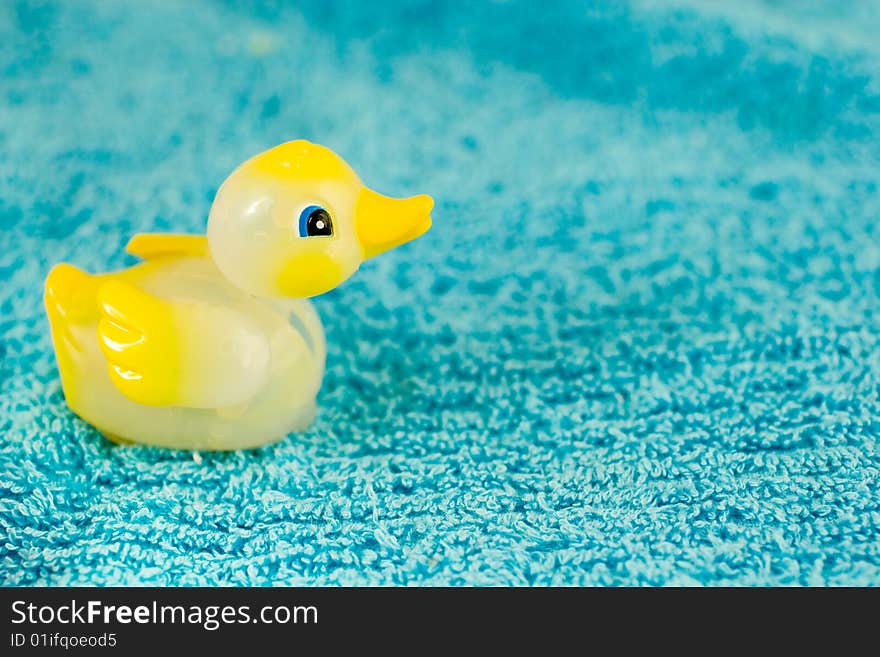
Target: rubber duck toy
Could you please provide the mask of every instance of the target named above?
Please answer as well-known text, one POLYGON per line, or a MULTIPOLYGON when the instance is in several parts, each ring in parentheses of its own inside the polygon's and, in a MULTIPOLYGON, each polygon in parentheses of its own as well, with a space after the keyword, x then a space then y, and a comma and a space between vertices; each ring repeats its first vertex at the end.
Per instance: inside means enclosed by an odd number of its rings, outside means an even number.
POLYGON ((363 261, 420 236, 430 228, 433 200, 426 194, 398 200, 371 191, 342 159, 325 147, 302 140, 281 144, 244 162, 222 183, 210 210, 206 235, 137 234, 125 249, 144 261, 123 271, 92 275, 66 263, 54 266, 45 284, 45 302, 65 398, 73 411, 115 442, 145 444, 192 450, 231 450, 257 447, 306 428, 313 419, 325 362, 325 339, 320 319, 308 298, 331 290, 350 277, 363 261))

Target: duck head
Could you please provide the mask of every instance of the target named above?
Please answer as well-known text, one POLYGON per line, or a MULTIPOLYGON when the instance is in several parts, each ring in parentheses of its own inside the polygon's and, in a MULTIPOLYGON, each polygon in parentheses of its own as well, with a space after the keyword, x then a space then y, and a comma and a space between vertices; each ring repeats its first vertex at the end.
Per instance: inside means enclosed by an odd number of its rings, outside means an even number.
POLYGON ((430 228, 433 200, 427 194, 401 199, 384 196, 366 187, 348 165, 328 148, 302 140, 285 143, 255 156, 238 167, 226 180, 217 193, 210 212, 207 235, 212 258, 225 277, 238 287, 258 296, 311 297, 331 290, 351 276, 365 260, 420 236, 430 228))

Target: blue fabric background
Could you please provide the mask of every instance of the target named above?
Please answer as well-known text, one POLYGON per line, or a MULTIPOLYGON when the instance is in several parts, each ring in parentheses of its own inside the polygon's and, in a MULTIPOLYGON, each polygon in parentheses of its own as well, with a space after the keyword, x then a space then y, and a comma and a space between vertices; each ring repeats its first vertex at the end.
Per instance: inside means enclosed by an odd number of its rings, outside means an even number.
POLYGON ((876 3, 800 2, 673 3, 399 2, 21 2, 0 4, 0 583, 9 584, 880 584, 880 251, 879 240, 880 12, 876 3), (133 263, 122 248, 133 232, 202 231, 215 188, 240 161, 279 142, 302 137, 333 147, 352 163, 368 184, 389 194, 431 193, 438 201, 429 235, 365 265, 352 281, 316 301, 329 333, 328 370, 313 428, 267 448, 242 453, 204 454, 113 446, 68 411, 61 393, 41 301, 42 281, 53 263, 66 260, 95 272, 133 263))

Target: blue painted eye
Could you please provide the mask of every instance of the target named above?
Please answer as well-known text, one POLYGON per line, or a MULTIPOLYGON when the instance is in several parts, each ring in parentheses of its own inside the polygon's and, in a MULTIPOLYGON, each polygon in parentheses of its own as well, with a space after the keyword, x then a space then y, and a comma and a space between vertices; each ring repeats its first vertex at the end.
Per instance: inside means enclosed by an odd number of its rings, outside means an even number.
POLYGON ((302 210, 299 219, 299 235, 302 237, 325 236, 332 236, 333 232, 332 220, 327 210, 320 206, 316 205, 310 205, 302 210))

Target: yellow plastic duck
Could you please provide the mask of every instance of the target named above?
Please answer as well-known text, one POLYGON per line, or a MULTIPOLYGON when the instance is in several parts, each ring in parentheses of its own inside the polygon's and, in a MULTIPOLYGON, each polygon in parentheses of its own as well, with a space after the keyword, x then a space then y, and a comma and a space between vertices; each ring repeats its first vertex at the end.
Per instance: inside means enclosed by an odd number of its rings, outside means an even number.
POLYGON ((122 271, 93 276, 65 263, 54 267, 46 280, 45 301, 65 397, 72 410, 112 440, 194 450, 226 450, 258 447, 307 427, 315 415, 315 400, 324 372, 325 340, 320 320, 308 297, 328 292, 351 276, 364 260, 422 235, 430 228, 433 200, 426 194, 398 200, 370 191, 342 159, 325 147, 300 140, 281 144, 243 163, 224 181, 212 205, 206 235, 140 234, 131 238, 126 250, 145 261, 122 271))

